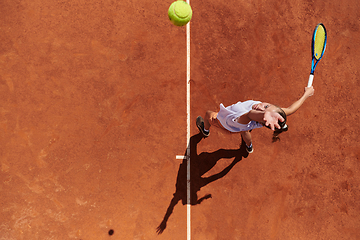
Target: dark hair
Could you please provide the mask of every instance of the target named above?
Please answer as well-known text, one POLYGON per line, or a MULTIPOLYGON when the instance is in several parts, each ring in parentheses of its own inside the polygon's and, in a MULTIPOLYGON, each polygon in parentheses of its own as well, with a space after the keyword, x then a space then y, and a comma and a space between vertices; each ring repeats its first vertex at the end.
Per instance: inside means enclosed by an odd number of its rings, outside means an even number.
MULTIPOLYGON (((287 119, 285 112, 279 107, 275 105, 278 108, 276 112, 280 114, 283 118, 284 120, 282 123, 279 119, 278 122, 279 126, 280 124, 281 129, 277 129, 280 130, 284 128, 288 128, 287 127, 286 123, 287 119)), ((270 126, 268 126, 264 125, 268 128, 271 129, 270 126)))
POLYGON ((288 131, 288 127, 286 124, 286 126, 280 129, 276 129, 273 133, 272 142, 280 141, 279 133, 280 135, 283 131, 284 132, 288 131))
POLYGON ((286 128, 287 128, 286 122, 287 120, 286 113, 279 107, 278 106, 278 111, 277 111, 284 119, 284 120, 282 123, 279 119, 278 124, 280 125, 281 129, 286 128))
MULTIPOLYGON (((275 131, 273 133, 272 143, 280 140, 279 136, 278 136, 279 134, 288 130, 288 127, 286 123, 287 122, 287 118, 285 112, 280 107, 276 106, 278 109, 277 108, 277 113, 279 113, 284 119, 284 121, 282 123, 279 119, 278 124, 280 125, 281 129, 275 129, 275 131)), ((268 126, 264 125, 268 128, 271 129, 270 126, 268 126)))

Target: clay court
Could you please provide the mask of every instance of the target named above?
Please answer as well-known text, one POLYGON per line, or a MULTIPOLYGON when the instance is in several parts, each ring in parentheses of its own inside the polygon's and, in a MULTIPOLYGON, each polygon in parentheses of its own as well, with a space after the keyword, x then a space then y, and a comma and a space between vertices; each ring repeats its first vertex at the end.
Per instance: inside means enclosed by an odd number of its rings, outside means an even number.
POLYGON ((329 1, 300 0, 200 1, 192 0, 193 17, 190 23, 190 56, 187 51, 187 28, 172 25, 166 13, 172 1, 144 0, 117 1, 108 0, 1 0, 0 6, 0 240, 54 239, 189 240, 251 240, 288 239, 319 240, 360 239, 360 154, 359 133, 360 79, 360 3, 355 0, 329 1), (213 127, 208 138, 202 138, 195 124, 195 118, 209 110, 218 111, 221 102, 226 106, 241 101, 252 99, 287 107, 301 96, 308 81, 311 64, 311 39, 314 28, 320 22, 326 26, 328 35, 326 52, 315 71, 314 85, 315 92, 288 121, 289 130, 281 134, 279 141, 272 142, 272 131, 264 127, 252 131, 254 152, 247 155, 239 134, 232 134, 213 127), (190 161, 184 158, 189 148, 190 161), (187 65, 190 58, 190 81, 187 65), (187 99, 188 87, 190 91, 189 106, 187 99), (189 175, 191 188, 186 187, 189 175))

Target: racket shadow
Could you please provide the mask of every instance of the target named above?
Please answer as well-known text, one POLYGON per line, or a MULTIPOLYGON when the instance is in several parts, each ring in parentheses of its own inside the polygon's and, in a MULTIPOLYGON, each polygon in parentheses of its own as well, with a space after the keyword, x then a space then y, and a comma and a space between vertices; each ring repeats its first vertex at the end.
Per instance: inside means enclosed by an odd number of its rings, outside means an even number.
MULTIPOLYGON (((197 155, 197 144, 203 139, 203 135, 200 133, 190 137, 190 204, 192 205, 196 205, 207 199, 211 198, 211 194, 207 194, 199 199, 197 192, 203 187, 211 183, 224 177, 235 165, 237 163, 248 156, 245 145, 243 140, 239 149, 220 149, 214 152, 209 153, 207 152, 203 152, 197 155), (203 175, 213 168, 220 159, 229 159, 231 158, 235 158, 228 166, 218 173, 204 178, 203 175)), ((175 192, 162 221, 157 228, 157 233, 160 234, 166 229, 167 222, 172 213, 174 208, 181 199, 183 205, 187 205, 187 162, 185 158, 179 167, 176 184, 175 183, 176 188, 175 192)))

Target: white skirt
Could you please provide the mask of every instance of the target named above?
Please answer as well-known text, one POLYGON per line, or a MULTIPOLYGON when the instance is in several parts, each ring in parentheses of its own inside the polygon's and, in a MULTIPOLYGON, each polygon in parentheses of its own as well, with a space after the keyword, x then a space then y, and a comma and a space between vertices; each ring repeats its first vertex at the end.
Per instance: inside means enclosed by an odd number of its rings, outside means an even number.
POLYGON ((238 118, 244 114, 248 113, 252 108, 253 104, 261 103, 258 101, 249 100, 244 102, 239 102, 225 108, 223 104, 220 104, 220 110, 218 113, 217 118, 220 122, 223 127, 231 132, 237 132, 246 131, 258 128, 263 127, 263 125, 255 121, 250 121, 249 123, 245 124, 241 124, 237 122, 238 118))

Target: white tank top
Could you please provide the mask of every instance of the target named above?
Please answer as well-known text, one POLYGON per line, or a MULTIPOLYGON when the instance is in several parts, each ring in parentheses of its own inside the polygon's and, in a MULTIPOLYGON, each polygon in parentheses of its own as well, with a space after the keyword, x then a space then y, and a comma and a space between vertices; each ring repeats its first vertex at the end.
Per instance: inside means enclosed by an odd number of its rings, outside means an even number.
POLYGON ((224 128, 225 128, 231 132, 237 132, 246 131, 258 128, 263 127, 263 125, 255 121, 250 121, 249 123, 245 124, 241 124, 237 122, 237 119, 244 114, 248 113, 252 108, 253 105, 262 102, 258 101, 249 100, 244 102, 239 102, 225 108, 223 104, 221 102, 220 106, 220 110, 218 113, 217 118, 220 122, 224 128))

